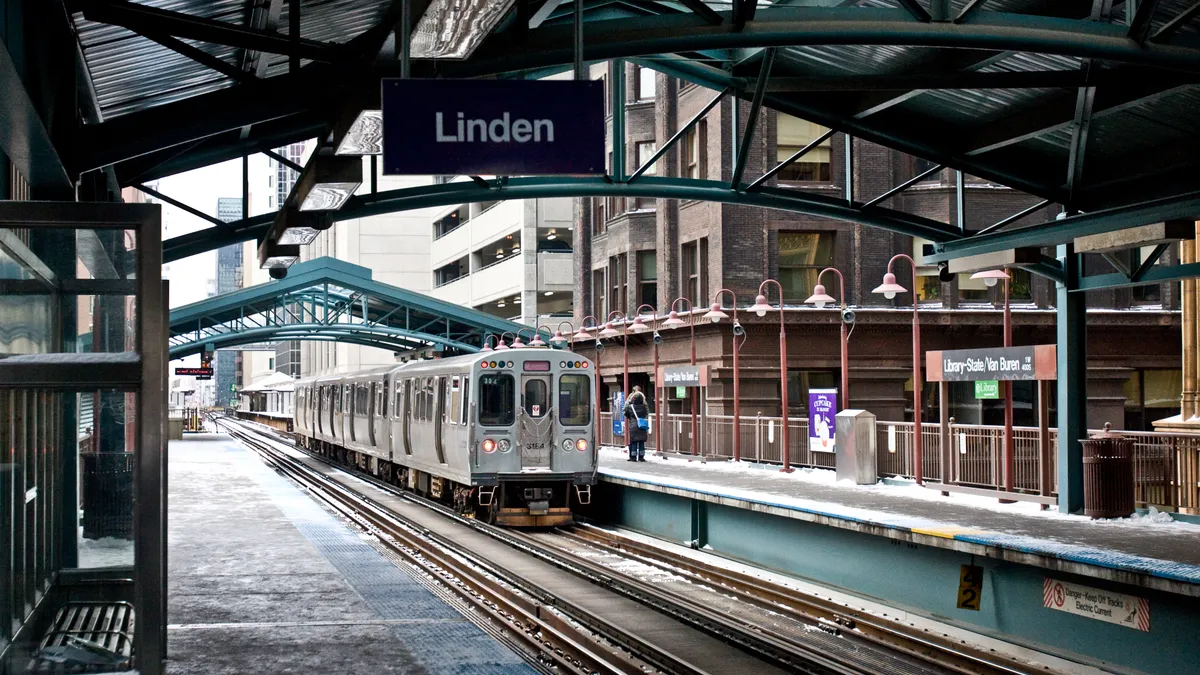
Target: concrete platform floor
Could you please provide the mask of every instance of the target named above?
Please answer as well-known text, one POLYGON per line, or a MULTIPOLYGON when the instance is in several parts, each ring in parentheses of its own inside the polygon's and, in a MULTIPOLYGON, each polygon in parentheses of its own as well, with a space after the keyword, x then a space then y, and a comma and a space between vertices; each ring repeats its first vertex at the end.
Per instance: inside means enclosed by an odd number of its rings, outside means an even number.
POLYGON ((534 672, 521 658, 483 632, 380 554, 362 537, 226 435, 194 435, 170 444, 168 674, 205 675, 256 673, 325 673, 374 675, 396 673, 512 674, 534 672))

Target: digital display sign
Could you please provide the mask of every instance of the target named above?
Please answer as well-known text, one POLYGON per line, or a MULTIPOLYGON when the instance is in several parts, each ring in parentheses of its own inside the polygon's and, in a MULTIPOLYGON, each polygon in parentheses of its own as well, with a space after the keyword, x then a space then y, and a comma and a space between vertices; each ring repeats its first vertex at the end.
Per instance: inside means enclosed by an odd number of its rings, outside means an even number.
POLYGON ((551 363, 548 361, 525 361, 523 367, 524 371, 535 372, 547 372, 551 370, 551 363))
POLYGON ((209 367, 178 367, 174 369, 175 375, 180 376, 188 376, 209 377, 213 377, 213 368, 209 367))

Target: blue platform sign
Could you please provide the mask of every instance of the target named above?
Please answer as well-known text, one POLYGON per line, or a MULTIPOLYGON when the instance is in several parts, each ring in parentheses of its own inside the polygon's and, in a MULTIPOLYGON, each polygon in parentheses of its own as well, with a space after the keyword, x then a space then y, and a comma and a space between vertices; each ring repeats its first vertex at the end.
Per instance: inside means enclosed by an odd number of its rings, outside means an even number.
POLYGON ((625 399, 625 393, 618 391, 613 394, 612 399, 612 409, 611 407, 612 416, 613 432, 614 436, 623 436, 625 419, 624 415, 625 399))
POLYGON ((810 389, 808 405, 809 413, 809 450, 816 452, 835 452, 835 418, 837 411, 837 389, 810 389))
POLYGON ((604 89, 601 81, 541 80, 481 80, 385 79, 382 83, 383 142, 384 173, 391 175, 585 175, 606 173, 604 89))

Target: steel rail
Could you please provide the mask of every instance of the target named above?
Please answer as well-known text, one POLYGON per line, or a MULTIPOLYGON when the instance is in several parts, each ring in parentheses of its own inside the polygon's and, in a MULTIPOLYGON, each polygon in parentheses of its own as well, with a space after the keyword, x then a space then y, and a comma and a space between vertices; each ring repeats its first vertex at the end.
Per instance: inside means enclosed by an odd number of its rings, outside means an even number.
POLYGON ((630 632, 590 614, 567 599, 551 595, 535 584, 498 568, 494 562, 483 560, 476 554, 304 465, 294 458, 253 438, 242 423, 223 419, 225 425, 243 429, 232 434, 318 498, 375 534, 382 544, 421 569, 428 570, 442 585, 510 630, 510 634, 559 666, 559 672, 610 672, 644 675, 648 665, 668 673, 691 675, 715 675, 637 637, 630 632), (596 645, 596 636, 635 654, 633 658, 607 645, 596 645), (538 640, 530 626, 540 626, 543 640, 538 640))
POLYGON ((860 637, 871 643, 925 660, 958 673, 971 674, 1008 674, 1024 672, 1023 665, 1003 660, 992 652, 974 649, 950 637, 922 631, 918 634, 867 612, 850 608, 814 595, 805 594, 754 576, 671 553, 665 549, 641 542, 589 524, 556 533, 561 537, 601 547, 671 573, 689 575, 705 583, 712 583, 724 593, 732 593, 745 602, 774 611, 785 610, 801 621, 811 622, 826 630, 837 631, 845 637, 860 637), (843 629, 854 633, 840 633, 843 629))

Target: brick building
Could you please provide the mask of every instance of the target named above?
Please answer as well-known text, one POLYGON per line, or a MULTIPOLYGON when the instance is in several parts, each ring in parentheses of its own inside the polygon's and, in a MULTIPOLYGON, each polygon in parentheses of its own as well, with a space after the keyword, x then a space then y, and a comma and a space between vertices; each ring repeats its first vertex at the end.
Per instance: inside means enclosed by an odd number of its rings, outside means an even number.
MULTIPOLYGON (((778 278, 786 291, 790 412, 804 415, 809 387, 838 387, 838 312, 803 307, 821 268, 833 265, 845 273, 846 294, 858 317, 850 340, 850 405, 874 411, 881 420, 912 419, 911 295, 888 300, 869 291, 879 284, 892 254, 904 252, 920 261, 923 241, 879 229, 810 215, 711 202, 590 198, 575 201, 575 322, 589 315, 604 319, 614 310, 631 314, 641 304, 653 305, 661 316, 677 297, 695 304, 697 362, 709 365, 714 381, 706 395, 710 414, 728 414, 732 405, 732 332, 728 323, 713 326, 699 319, 721 287, 735 291, 741 309, 752 304, 762 279, 778 278)), ((1178 283, 1088 293, 1089 424, 1148 429, 1151 420, 1179 413, 1181 343, 1178 283)), ((934 264, 918 269, 923 351, 1001 345, 1002 285, 991 289, 963 274, 944 283, 934 264)), ((716 92, 625 63, 627 172, 634 171, 711 100, 716 92)), ((738 132, 732 123, 734 104, 726 97, 658 161, 651 174, 731 181, 737 142, 750 105, 741 103, 738 132)), ((778 313, 761 318, 743 310, 738 317, 748 333, 741 351, 742 414, 778 415, 780 411, 778 313)), ((854 138, 852 180, 855 200, 867 201, 934 166, 927 161, 854 138)), ((818 126, 764 109, 750 149, 743 181, 750 182, 827 131, 818 126)), ((1013 270, 1014 345, 1051 343, 1055 341, 1054 283, 1021 270, 1013 270)), ((846 138, 838 133, 767 183, 844 199, 846 138)), ((970 176, 964 178, 965 231, 977 232, 1040 201, 1034 197, 970 176)), ((959 225, 955 171, 943 169, 880 205, 959 225)), ((960 423, 1000 423, 1003 401, 977 401, 968 383, 951 387, 951 412, 960 423)), ((649 334, 629 336, 631 384, 651 384, 652 342, 649 334)), ((689 356, 689 330, 662 331, 661 365, 686 363, 689 356)), ((619 338, 600 355, 605 392, 620 390, 622 358, 619 338)), ((1034 424, 1034 387, 1019 383, 1014 389, 1017 424, 1034 424)), ((925 420, 937 420, 936 388, 927 384, 923 395, 925 420)), ((1013 226, 1052 219, 1060 209, 1052 205, 1033 212, 1013 226)), ((913 289, 912 269, 900 260, 895 270, 900 284, 913 289)), ((592 77, 611 83, 613 64, 594 65, 592 77)), ((1109 262, 1088 256, 1087 273, 1110 271, 1109 262)), ((668 396, 672 411, 690 410, 689 403, 668 396)), ((825 275, 829 294, 838 297, 836 276, 825 275)), ((1171 251, 1160 264, 1171 264, 1178 251, 1171 251)))

